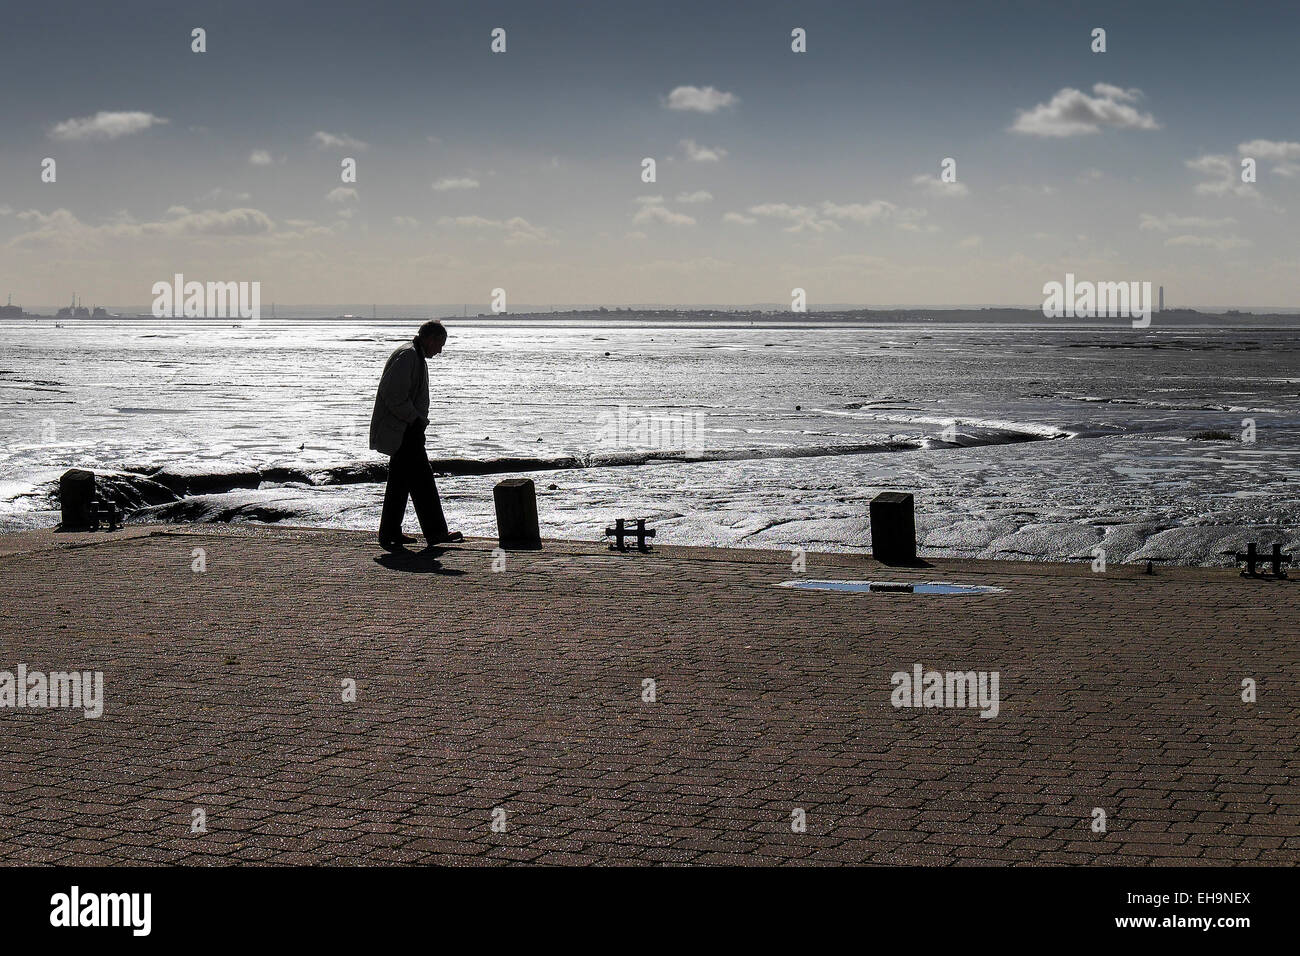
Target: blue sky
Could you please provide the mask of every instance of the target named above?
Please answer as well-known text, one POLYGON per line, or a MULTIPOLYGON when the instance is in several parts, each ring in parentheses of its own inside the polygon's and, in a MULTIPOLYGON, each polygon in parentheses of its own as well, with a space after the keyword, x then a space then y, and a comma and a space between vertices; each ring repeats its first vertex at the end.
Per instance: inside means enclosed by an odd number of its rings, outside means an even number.
POLYGON ((1293 224, 1300 183, 1298 6, 1285 3, 391 3, 215 3, 186 5, 128 2, 110 6, 55 3, 5 11, 0 50, 0 282, 25 305, 63 303, 75 288, 88 302, 145 305, 153 282, 183 271, 189 279, 263 282, 263 300, 285 303, 482 303, 500 286, 511 304, 778 303, 803 286, 811 305, 1038 303, 1043 283, 1065 276, 1163 283, 1170 304, 1300 307, 1300 233, 1293 224), (1237 164, 1253 153, 1258 182, 1241 184, 1237 164), (957 184, 939 183, 940 160, 956 159, 957 184), (357 159, 358 182, 340 182, 341 158, 357 159), (190 30, 206 28, 208 52, 191 53, 190 30), (641 182, 641 159, 657 159, 657 183, 641 182), (506 53, 488 50, 493 27, 506 29, 506 53), (790 51, 792 28, 807 30, 807 53, 790 51), (1092 28, 1106 29, 1107 52, 1090 51, 1092 28), (40 181, 43 158, 56 159, 57 182, 40 181))

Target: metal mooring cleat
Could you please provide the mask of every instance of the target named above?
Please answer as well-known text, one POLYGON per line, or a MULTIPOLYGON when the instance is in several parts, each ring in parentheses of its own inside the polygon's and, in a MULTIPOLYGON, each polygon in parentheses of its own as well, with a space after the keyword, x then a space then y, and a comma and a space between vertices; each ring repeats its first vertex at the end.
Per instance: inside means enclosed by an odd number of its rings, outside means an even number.
POLYGON ((616 519, 614 527, 605 529, 605 536, 611 536, 615 538, 615 542, 610 544, 610 550, 627 551, 626 538, 635 537, 637 542, 637 550, 644 552, 651 550, 646 539, 655 537, 656 533, 655 529, 646 529, 646 518, 624 519, 616 519), (630 530, 627 526, 628 522, 635 523, 635 528, 630 530))
POLYGON ((92 504, 92 529, 99 530, 101 521, 105 523, 108 531, 116 531, 119 527, 118 522, 121 516, 114 502, 108 501, 94 500, 92 504))
POLYGON ((1259 576, 1255 566, 1262 564, 1267 564, 1271 566, 1271 576, 1278 578, 1288 578, 1286 569, 1292 562, 1292 556, 1282 553, 1280 544, 1273 544, 1270 558, 1258 553, 1256 543, 1250 542, 1245 552, 1235 552, 1236 561, 1245 565, 1241 572, 1242 576, 1253 577, 1259 576))

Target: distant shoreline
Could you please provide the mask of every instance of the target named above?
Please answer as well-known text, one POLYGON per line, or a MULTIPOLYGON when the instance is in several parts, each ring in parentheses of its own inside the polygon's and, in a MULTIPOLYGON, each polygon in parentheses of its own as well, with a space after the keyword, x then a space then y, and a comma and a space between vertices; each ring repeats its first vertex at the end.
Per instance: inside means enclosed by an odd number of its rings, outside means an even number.
MULTIPOLYGON (((936 325, 1000 325, 1092 330, 1132 329, 1131 320, 1121 317, 1054 319, 1044 317, 1041 309, 982 308, 978 309, 870 309, 811 311, 804 313, 762 310, 577 310, 464 315, 439 313, 437 309, 418 314, 382 317, 347 315, 323 316, 288 315, 256 320, 236 318, 157 318, 149 314, 111 315, 106 318, 68 318, 30 313, 0 317, 0 324, 45 323, 82 326, 108 323, 194 323, 217 324, 346 322, 356 324, 385 324, 422 321, 432 316, 456 324, 557 324, 608 325, 631 324, 701 325, 723 327, 800 327, 834 325, 936 325)), ((1169 309, 1152 315, 1152 327, 1268 328, 1300 326, 1300 313, 1229 311, 1213 313, 1190 309, 1169 309)))

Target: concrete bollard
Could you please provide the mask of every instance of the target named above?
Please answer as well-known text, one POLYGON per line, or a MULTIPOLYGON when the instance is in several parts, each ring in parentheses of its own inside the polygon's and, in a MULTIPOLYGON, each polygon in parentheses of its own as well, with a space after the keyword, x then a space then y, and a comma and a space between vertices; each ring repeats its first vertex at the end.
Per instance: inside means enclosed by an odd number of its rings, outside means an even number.
POLYGON ((95 476, 91 471, 73 468, 65 472, 59 480, 59 494, 61 510, 61 529, 66 530, 89 529, 94 523, 95 476))
POLYGON ((917 563, 916 550, 913 494, 897 492, 884 492, 877 495, 870 503, 870 517, 873 557, 884 564, 908 565, 917 563))
POLYGON ((536 550, 541 548, 534 482, 530 479, 507 479, 497 483, 493 490, 498 530, 499 547, 506 550, 536 550))

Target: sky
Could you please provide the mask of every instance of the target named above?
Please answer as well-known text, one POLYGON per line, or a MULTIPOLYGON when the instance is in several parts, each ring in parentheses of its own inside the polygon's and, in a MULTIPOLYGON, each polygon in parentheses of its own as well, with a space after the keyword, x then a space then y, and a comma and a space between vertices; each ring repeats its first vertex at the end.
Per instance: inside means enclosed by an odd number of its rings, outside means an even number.
POLYGON ((261 281, 263 305, 399 303, 462 303, 488 310, 494 288, 505 289, 507 307, 789 304, 794 287, 805 289, 808 305, 1040 305, 1049 280, 1146 281, 1165 286, 1167 306, 1300 308, 1299 4, 1287 2, 700 2, 296 2, 24 4, 3 0, 0 11, 0 291, 29 309, 66 304, 75 291, 86 304, 147 308, 158 280, 261 281), (1241 182, 1241 159, 1255 159, 1256 182, 1241 182), (206 30, 206 52, 192 52, 192 29, 206 30), (806 31, 806 53, 791 50, 794 29, 806 31), (356 160, 356 183, 342 182, 342 163, 356 160), (1105 29, 1106 51, 1093 53, 1093 29, 1105 29), (940 181, 943 160, 953 159, 956 182, 940 181), (643 182, 643 159, 654 158, 656 182, 643 182), (495 28, 505 30, 505 52, 490 49, 495 28), (45 159, 55 160, 55 182, 41 180, 45 159))

